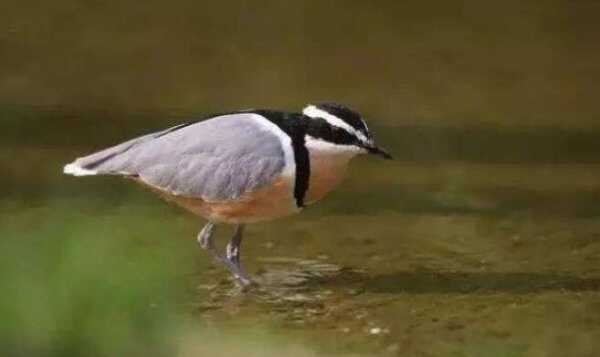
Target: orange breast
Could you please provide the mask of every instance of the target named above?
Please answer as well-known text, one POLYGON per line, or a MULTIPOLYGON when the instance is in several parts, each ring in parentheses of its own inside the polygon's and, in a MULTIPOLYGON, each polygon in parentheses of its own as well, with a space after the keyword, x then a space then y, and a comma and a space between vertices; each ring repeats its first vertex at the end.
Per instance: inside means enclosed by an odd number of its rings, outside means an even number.
POLYGON ((268 186, 253 192, 246 193, 236 201, 210 201, 199 198, 177 196, 147 185, 139 180, 137 181, 157 192, 168 201, 172 201, 195 214, 215 222, 222 222, 236 224, 249 223, 277 218, 298 212, 293 195, 293 181, 281 176, 268 186))
POLYGON ((340 154, 315 151, 311 151, 310 154, 311 171, 309 183, 309 187, 307 192, 305 201, 308 203, 313 203, 321 199, 338 185, 345 175, 349 161, 352 156, 346 155, 340 155, 340 154))

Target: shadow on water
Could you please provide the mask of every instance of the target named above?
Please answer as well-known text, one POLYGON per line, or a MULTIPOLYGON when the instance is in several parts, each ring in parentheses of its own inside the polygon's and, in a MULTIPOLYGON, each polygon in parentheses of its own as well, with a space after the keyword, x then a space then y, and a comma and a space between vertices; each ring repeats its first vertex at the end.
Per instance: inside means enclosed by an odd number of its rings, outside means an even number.
POLYGON ((420 269, 412 271, 397 271, 389 274, 373 275, 363 271, 322 262, 297 260, 290 265, 275 267, 271 266, 259 272, 255 279, 260 284, 245 293, 237 288, 232 288, 231 282, 225 282, 208 288, 212 291, 212 302, 204 305, 200 310, 210 310, 228 303, 229 299, 235 296, 243 298, 246 303, 253 301, 283 308, 282 313, 290 305, 301 306, 307 309, 313 309, 343 296, 359 295, 364 293, 385 294, 444 294, 479 295, 504 293, 509 294, 532 294, 550 292, 600 292, 600 278, 585 278, 559 272, 438 272, 427 269, 420 269))
MULTIPOLYGON (((232 317, 243 318, 256 313, 267 315, 275 321, 319 330, 366 331, 371 334, 390 330, 384 329, 379 330, 377 326, 395 326, 399 320, 404 322, 392 328, 401 329, 408 325, 426 328, 440 328, 435 324, 446 317, 456 319, 457 310, 466 320, 479 315, 457 301, 473 303, 481 298, 493 297, 513 301, 515 297, 535 296, 546 297, 550 294, 556 294, 561 299, 576 299, 573 294, 595 293, 600 292, 600 279, 579 277, 561 272, 439 272, 423 269, 375 275, 368 272, 317 261, 298 261, 268 266, 254 277, 260 285, 247 292, 242 292, 226 279, 213 286, 200 288, 206 290, 201 303, 195 309, 205 318, 219 318, 223 321, 229 321, 232 317), (413 317, 413 311, 422 311, 413 317), (429 310, 431 304, 438 307, 429 310), (449 308, 439 307, 447 303, 449 308), (448 299, 455 296, 458 300, 448 299)), ((484 303, 488 308, 500 311, 504 305, 495 303, 493 299, 484 303)), ((449 323, 441 326, 463 326, 449 323)))
POLYGON ((536 293, 555 290, 556 291, 581 292, 588 291, 600 291, 600 278, 583 278, 572 275, 560 273, 498 272, 434 272, 428 271, 402 271, 370 277, 366 276, 361 277, 360 284, 361 288, 368 292, 383 293, 432 294, 485 294, 498 293, 521 294, 536 293))

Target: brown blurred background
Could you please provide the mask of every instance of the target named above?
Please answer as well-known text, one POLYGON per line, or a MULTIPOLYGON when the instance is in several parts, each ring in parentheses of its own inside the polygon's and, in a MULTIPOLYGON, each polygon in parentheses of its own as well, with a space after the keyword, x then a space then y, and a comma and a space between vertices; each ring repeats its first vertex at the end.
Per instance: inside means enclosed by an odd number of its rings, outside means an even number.
POLYGON ((350 1, 175 1, 36 1, 5 1, 0 6, 0 104, 117 113, 192 113, 252 107, 278 107, 297 110, 306 102, 316 100, 337 100, 357 107, 384 125, 486 125, 516 127, 598 128, 600 112, 596 97, 600 86, 600 2, 587 0, 507 1, 422 1, 416 2, 382 1, 372 2, 350 1))

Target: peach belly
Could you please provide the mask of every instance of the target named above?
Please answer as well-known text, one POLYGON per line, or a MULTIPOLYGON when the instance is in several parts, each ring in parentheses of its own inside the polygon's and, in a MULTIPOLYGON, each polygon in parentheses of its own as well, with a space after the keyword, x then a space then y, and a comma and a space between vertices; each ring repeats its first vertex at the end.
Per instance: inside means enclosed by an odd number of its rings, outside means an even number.
POLYGON ((305 198, 305 202, 309 204, 316 202, 321 199, 335 188, 341 181, 345 175, 349 161, 351 156, 346 155, 332 154, 320 152, 310 152, 311 174, 310 173, 309 186, 305 198))
POLYGON ((200 198, 179 196, 171 194, 146 184, 137 179, 135 180, 157 192, 165 199, 176 203, 180 206, 197 215, 214 222, 221 222, 233 224, 249 223, 273 219, 285 216, 299 211, 295 204, 295 200, 293 196, 293 181, 286 178, 280 177, 267 187, 251 192, 245 194, 237 200, 233 201, 210 201, 200 198))

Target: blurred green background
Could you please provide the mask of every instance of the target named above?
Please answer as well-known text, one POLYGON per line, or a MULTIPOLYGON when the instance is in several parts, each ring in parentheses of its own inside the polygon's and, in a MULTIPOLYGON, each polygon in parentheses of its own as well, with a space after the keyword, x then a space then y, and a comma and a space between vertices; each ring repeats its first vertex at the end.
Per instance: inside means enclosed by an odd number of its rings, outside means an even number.
POLYGON ((595 1, 333 1, 258 2, 240 1, 10 1, 0 2, 0 248, 0 347, 6 356, 114 356, 118 355, 243 356, 595 356, 600 340, 600 111, 597 98, 600 87, 600 3, 595 1), (62 166, 76 157, 135 136, 209 113, 256 107, 299 110, 310 101, 333 100, 347 104, 363 112, 380 143, 398 158, 393 163, 358 158, 343 186, 324 201, 296 217, 250 227, 244 249, 246 265, 268 288, 252 294, 240 294, 222 269, 214 266, 193 240, 203 222, 136 187, 113 178, 77 179, 61 175, 62 166))

